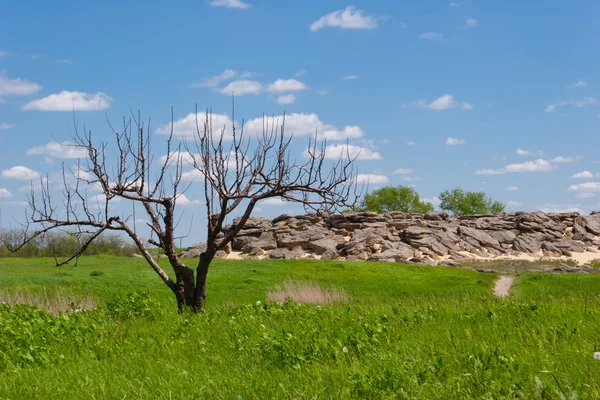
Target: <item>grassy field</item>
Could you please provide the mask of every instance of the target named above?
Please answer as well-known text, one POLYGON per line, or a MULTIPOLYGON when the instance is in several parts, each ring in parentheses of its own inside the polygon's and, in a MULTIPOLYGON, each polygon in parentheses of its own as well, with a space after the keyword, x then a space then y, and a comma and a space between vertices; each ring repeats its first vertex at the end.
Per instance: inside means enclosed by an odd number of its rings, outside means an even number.
POLYGON ((214 398, 232 399, 425 398, 600 398, 600 362, 591 356, 600 349, 600 275, 519 274, 510 299, 496 299, 490 294, 495 276, 461 268, 423 267, 396 264, 313 261, 216 261, 210 272, 207 311, 201 315, 177 314, 173 297, 141 259, 111 257, 87 257, 77 267, 56 269, 50 259, 0 259, 0 291, 6 300, 27 293, 69 293, 76 298, 93 298, 97 309, 58 315, 24 306, 0 305, 0 398, 97 399, 150 398, 183 399, 214 398), (267 302, 267 293, 288 280, 308 281, 346 292, 348 302, 321 306, 267 302))

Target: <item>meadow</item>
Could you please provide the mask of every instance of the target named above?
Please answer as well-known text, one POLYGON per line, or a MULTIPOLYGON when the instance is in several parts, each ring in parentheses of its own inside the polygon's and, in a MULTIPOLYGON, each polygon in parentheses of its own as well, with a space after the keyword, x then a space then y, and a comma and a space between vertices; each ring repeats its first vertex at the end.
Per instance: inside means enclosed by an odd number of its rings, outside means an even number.
POLYGON ((392 264, 303 260, 215 261, 209 275, 207 310, 199 315, 177 313, 173 296, 141 259, 107 256, 81 257, 77 266, 56 268, 53 259, 0 259, 0 399, 106 399, 141 398, 189 399, 207 398, 238 399, 319 399, 340 398, 399 399, 472 398, 583 399, 600 397, 600 361, 592 357, 600 348, 600 275, 518 274, 509 299, 494 298, 491 292, 496 275, 458 268, 392 264), (286 282, 307 282, 344 293, 345 301, 321 305, 268 301, 268 293, 286 282), (41 309, 12 303, 50 299, 41 309), (58 313, 58 297, 70 311, 58 313))

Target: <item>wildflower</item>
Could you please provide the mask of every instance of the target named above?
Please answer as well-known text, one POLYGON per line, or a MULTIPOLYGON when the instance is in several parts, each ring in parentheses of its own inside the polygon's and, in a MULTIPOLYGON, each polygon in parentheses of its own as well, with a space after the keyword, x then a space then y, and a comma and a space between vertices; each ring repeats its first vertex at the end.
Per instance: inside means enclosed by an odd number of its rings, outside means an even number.
POLYGON ((344 353, 348 353, 348 348, 347 347, 343 347, 342 350, 344 353))
POLYGON ((260 306, 262 304, 261 301, 257 301, 256 304, 258 306, 260 306))
POLYGON ((600 352, 595 352, 593 355, 594 358, 598 360, 600 360, 600 352))

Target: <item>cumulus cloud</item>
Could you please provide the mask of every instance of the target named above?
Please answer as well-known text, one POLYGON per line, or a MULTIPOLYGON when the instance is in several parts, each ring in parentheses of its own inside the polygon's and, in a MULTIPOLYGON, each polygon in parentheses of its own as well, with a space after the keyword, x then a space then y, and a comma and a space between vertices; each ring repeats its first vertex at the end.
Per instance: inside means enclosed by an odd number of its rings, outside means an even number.
POLYGON ((452 146, 464 144, 467 142, 465 140, 460 138, 448 137, 446 140, 446 145, 451 146, 452 146))
POLYGON ((344 158, 344 159, 348 157, 352 159, 356 158, 358 160, 378 160, 382 158, 380 154, 368 148, 349 144, 340 144, 336 145, 328 145, 325 150, 325 159, 337 159, 344 158))
POLYGON ((600 182, 599 182, 592 181, 583 183, 579 184, 576 184, 569 186, 568 190, 574 192, 588 192, 586 193, 599 192, 600 190, 600 182))
POLYGON ((518 191, 519 189, 518 187, 514 186, 508 186, 506 190, 511 191, 518 191))
POLYGON ((306 89, 307 86, 302 82, 295 79, 286 79, 288 80, 281 79, 277 79, 277 80, 267 85, 266 91, 277 93, 295 91, 300 91, 306 89))
POLYGON ((239 80, 231 82, 225 87, 217 90, 219 93, 227 95, 235 94, 236 96, 249 95, 247 94, 257 95, 261 93, 263 89, 263 86, 260 82, 251 80, 239 80))
POLYGON ((408 175, 414 172, 414 169, 404 168, 399 168, 394 171, 395 174, 404 175, 408 175))
POLYGON ((403 108, 410 107, 415 107, 437 111, 440 111, 455 108, 460 108, 467 111, 472 109, 473 107, 470 103, 464 102, 457 102, 451 94, 445 94, 431 102, 429 102, 426 100, 419 100, 408 104, 402 105, 403 108))
POLYGON ((221 82, 229 80, 237 76, 238 75, 237 71, 230 69, 226 69, 220 74, 204 78, 199 82, 192 83, 190 86, 191 88, 204 87, 214 87, 218 86, 221 82))
MULTIPOLYGON (((174 135, 178 137, 193 137, 197 132, 197 127, 199 127, 201 134, 203 131, 204 123, 206 119, 206 113, 203 112, 199 113, 191 113, 184 117, 174 121, 173 126, 174 135)), ((232 125, 231 119, 226 114, 213 114, 209 116, 213 129, 213 134, 220 134, 221 130, 226 126, 226 139, 229 140, 231 139, 230 129, 232 125)), ((171 122, 156 129, 157 134, 170 134, 171 130, 171 122)))
POLYGON ((476 171, 476 174, 481 175, 496 175, 508 173, 535 172, 546 172, 551 171, 555 168, 549 161, 542 159, 537 159, 532 161, 528 161, 523 163, 509 164, 502 168, 498 169, 481 169, 476 171))
POLYGON ((18 78, 9 78, 4 72, 0 72, 0 98, 7 96, 20 96, 31 95, 36 93, 41 90, 42 87, 39 84, 22 79, 18 78))
POLYGON ((241 10, 247 9, 251 7, 251 5, 240 0, 210 0, 209 5, 213 7, 222 7, 238 9, 243 9, 241 10))
POLYGON ((0 198, 9 198, 13 196, 12 193, 5 188, 4 187, 0 187, 0 198))
POLYGON ((382 175, 370 174, 358 174, 356 177, 356 183, 361 184, 371 184, 373 185, 386 184, 390 181, 389 180, 386 176, 382 175))
POLYGON ((325 28, 356 29, 375 29, 377 26, 377 18, 373 16, 364 15, 362 10, 357 10, 354 6, 349 6, 342 10, 338 10, 323 16, 311 24, 310 30, 314 32, 325 28))
POLYGON ((423 198, 423 201, 427 203, 429 203, 435 206, 439 206, 441 204, 441 200, 436 196, 436 197, 427 198, 423 198))
POLYGON ((469 27, 470 28, 475 27, 479 24, 479 20, 478 20, 474 18, 467 18, 465 22, 465 27, 469 27))
POLYGON ((287 95, 282 95, 277 97, 276 102, 278 104, 285 105, 289 104, 293 104, 296 100, 296 99, 295 95, 289 94, 287 95))
POLYGON ((588 97, 581 100, 570 100, 562 101, 555 103, 549 105, 545 110, 547 112, 553 112, 559 107, 567 105, 572 105, 576 107, 582 107, 592 105, 597 105, 598 101, 596 97, 588 97))
MULTIPOLYGON (((200 154, 195 154, 194 152, 193 156, 186 151, 181 152, 177 151, 171 153, 169 158, 171 162, 176 163, 180 159, 182 163, 189 164, 193 164, 194 158, 198 161, 200 161, 200 154)), ((160 156, 160 162, 163 163, 167 160, 167 155, 160 156)))
POLYGON ((571 205, 569 204, 565 205, 559 204, 547 204, 540 207, 540 211, 547 213, 558 213, 573 212, 577 212, 581 214, 586 214, 579 204, 575 205, 571 205))
POLYGON ((188 198, 185 194, 181 194, 176 197, 175 202, 177 204, 183 206, 197 205, 201 204, 201 200, 192 200, 188 198))
POLYGON ((442 33, 434 32, 426 32, 418 35, 419 39, 436 41, 440 41, 444 39, 444 35, 442 33))
POLYGON ((24 110, 55 111, 92 111, 103 110, 109 108, 113 98, 102 92, 92 93, 62 91, 62 92, 50 95, 40 99, 34 100, 21 107, 24 110))
POLYGON ((586 87, 588 86, 588 82, 583 80, 579 80, 574 83, 565 85, 565 88, 570 88, 568 89, 577 88, 581 88, 586 87))
POLYGON ((40 177, 39 173, 27 167, 23 166, 15 166, 6 170, 2 171, 2 177, 9 179, 24 180, 31 180, 36 179, 40 177))
POLYGON ((406 143, 406 146, 413 146, 417 145, 417 143, 412 141, 410 141, 406 143))
POLYGON ((298 77, 303 75, 307 73, 308 71, 305 69, 301 69, 297 71, 294 75, 298 77))
POLYGON ((274 197, 272 198, 268 198, 260 201, 260 204, 263 205, 278 206, 282 206, 288 204, 289 202, 282 199, 283 198, 278 197, 274 197))
POLYGON ((9 129, 14 128, 14 125, 6 123, 0 123, 0 130, 5 130, 9 129))
POLYGON ((544 153, 543 152, 538 150, 538 151, 533 152, 533 151, 521 149, 522 148, 517 148, 516 153, 517 155, 524 156, 531 156, 535 155, 540 156, 544 153))
MULTIPOLYGON (((293 113, 285 116, 285 131, 296 136, 313 135, 318 132, 318 139, 335 140, 342 140, 359 138, 363 136, 363 130, 358 126, 346 126, 341 129, 335 127, 320 120, 317 114, 293 113)), ((248 121, 245 125, 246 132, 257 134, 262 132, 265 120, 261 117, 248 121)), ((266 122, 270 126, 279 125, 284 121, 283 116, 267 117, 266 122)))
POLYGON ((576 192, 575 197, 585 199, 587 199, 595 197, 595 195, 596 194, 592 193, 580 192, 582 193, 577 193, 576 192))
POLYGON ((67 142, 50 142, 45 145, 31 148, 27 150, 26 155, 45 155, 53 158, 64 159, 71 159, 86 158, 88 154, 87 150, 79 147, 75 147, 73 143, 67 142))
POLYGON ((586 179, 593 178, 594 175, 590 172, 586 170, 585 170, 571 176, 572 179, 586 179))
POLYGON ((571 163, 575 162, 579 160, 579 157, 571 157, 557 156, 552 159, 551 162, 556 163, 571 163))

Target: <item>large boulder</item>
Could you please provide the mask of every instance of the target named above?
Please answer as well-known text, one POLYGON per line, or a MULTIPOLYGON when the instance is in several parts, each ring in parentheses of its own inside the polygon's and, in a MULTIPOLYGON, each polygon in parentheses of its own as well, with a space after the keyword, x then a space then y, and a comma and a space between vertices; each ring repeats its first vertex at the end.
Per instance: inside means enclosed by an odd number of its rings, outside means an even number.
POLYGON ((514 239, 513 246, 514 250, 524 253, 534 254, 538 253, 541 248, 541 243, 538 237, 534 235, 528 234, 520 234, 514 239))
POLYGON ((464 226, 459 226, 458 231, 461 235, 475 240, 485 247, 493 246, 494 247, 498 247, 500 243, 489 234, 487 232, 464 226))

